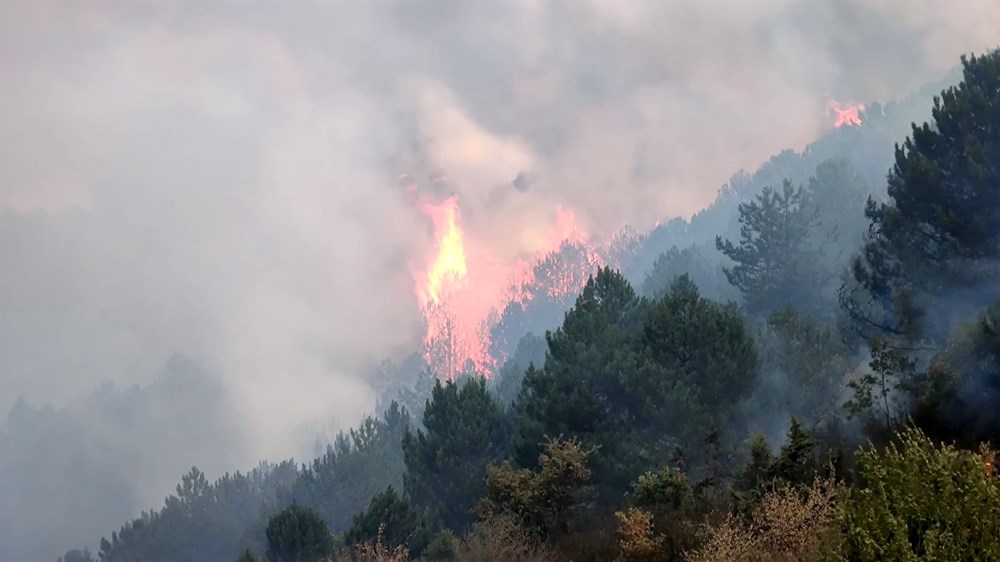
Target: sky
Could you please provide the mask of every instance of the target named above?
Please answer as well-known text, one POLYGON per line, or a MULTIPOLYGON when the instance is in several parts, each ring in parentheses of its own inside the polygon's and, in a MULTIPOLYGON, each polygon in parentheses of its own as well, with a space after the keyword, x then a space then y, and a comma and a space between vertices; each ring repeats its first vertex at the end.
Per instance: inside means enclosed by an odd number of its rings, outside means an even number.
POLYGON ((541 231, 552 227, 556 205, 572 210, 582 228, 596 236, 674 216, 688 216, 712 201, 718 188, 739 168, 752 169, 783 148, 799 149, 831 127, 827 102, 858 103, 898 98, 949 71, 962 55, 1000 45, 1000 3, 990 0, 768 0, 683 2, 670 0, 342 1, 94 1, 8 0, 0 4, 0 413, 21 397, 33 403, 72 404, 105 380, 121 385, 152 382, 174 354, 183 355, 222 380, 247 440, 247 460, 288 454, 287 434, 304 423, 329 416, 348 426, 373 407, 375 396, 363 373, 381 358, 401 356, 418 347, 423 331, 410 271, 433 243, 426 220, 403 195, 395 178, 406 172, 420 181, 443 169, 458 192, 469 237, 504 260, 532 254, 541 231), (509 184, 522 171, 534 179, 525 193, 509 184))

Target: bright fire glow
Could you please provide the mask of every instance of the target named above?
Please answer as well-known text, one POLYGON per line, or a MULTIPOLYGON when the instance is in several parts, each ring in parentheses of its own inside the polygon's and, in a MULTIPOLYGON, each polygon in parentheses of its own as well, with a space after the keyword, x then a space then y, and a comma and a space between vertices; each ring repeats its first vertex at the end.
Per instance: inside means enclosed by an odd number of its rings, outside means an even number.
POLYGON ((854 126, 861 126, 862 122, 859 114, 864 110, 864 104, 858 104, 845 106, 834 100, 829 100, 827 104, 827 114, 835 117, 834 127, 837 128, 847 125, 854 126))
POLYGON ((587 236, 579 227, 573 212, 561 206, 555 208, 548 228, 540 229, 533 241, 534 256, 505 259, 491 252, 494 240, 479 240, 463 229, 459 198, 454 194, 436 203, 406 176, 401 176, 404 192, 414 205, 433 224, 434 248, 421 265, 412 269, 416 295, 425 320, 424 355, 428 363, 439 376, 450 379, 469 368, 489 377, 497 366, 490 352, 490 332, 508 303, 524 304, 538 296, 559 298, 578 293, 600 260, 595 252, 586 247, 587 236), (572 244, 557 256, 553 254, 565 242, 572 244), (542 268, 542 279, 535 279, 535 267, 542 268))
POLYGON ((557 205, 556 210, 556 223, 553 235, 549 237, 550 243, 554 241, 557 245, 564 241, 579 243, 584 243, 587 237, 578 229, 573 211, 564 209, 561 205, 557 205))
POLYGON ((438 241, 438 251, 424 279, 418 279, 417 295, 423 308, 440 304, 444 291, 457 287, 468 276, 463 236, 459 223, 457 197, 451 196, 439 204, 423 204, 423 212, 432 219, 434 226, 435 236, 438 241))

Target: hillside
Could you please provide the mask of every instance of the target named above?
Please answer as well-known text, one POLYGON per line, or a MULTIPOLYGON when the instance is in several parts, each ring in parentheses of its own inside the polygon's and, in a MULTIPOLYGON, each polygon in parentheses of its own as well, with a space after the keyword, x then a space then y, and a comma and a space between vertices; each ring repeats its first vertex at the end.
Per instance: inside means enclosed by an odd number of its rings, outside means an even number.
MULTIPOLYGON (((859 126, 838 127, 801 151, 777 154, 752 174, 737 173, 712 205, 689 219, 671 219, 648 234, 627 234, 596 258, 581 244, 567 243, 535 265, 528 297, 502 311, 492 338, 506 363, 487 381, 472 366, 450 380, 438 381, 418 353, 404 364, 383 364, 382 411, 334 439, 323 455, 309 463, 279 462, 211 481, 193 467, 161 508, 144 513, 100 541, 101 561, 323 559, 334 555, 365 560, 608 560, 612 559, 725 560, 811 559, 821 554, 839 560, 1000 560, 999 481, 994 473, 1000 367, 998 260, 1000 256, 1000 51, 963 60, 962 74, 893 104, 868 106, 859 126), (586 265, 581 292, 568 297, 545 287, 586 265), (929 123, 910 129, 910 118, 929 123)), ((25 439, 27 420, 45 418, 20 404, 0 435, 5 440, 25 439)), ((85 560, 90 552, 71 551, 62 560, 85 560)))

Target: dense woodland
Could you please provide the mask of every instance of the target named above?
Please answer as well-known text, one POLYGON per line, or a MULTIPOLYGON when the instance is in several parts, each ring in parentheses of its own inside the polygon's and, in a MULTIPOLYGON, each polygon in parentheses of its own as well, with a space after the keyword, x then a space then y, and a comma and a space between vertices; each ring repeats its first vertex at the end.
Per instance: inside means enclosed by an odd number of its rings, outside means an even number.
MULTIPOLYGON (((801 154, 783 153, 752 175, 735 175, 713 205, 689 221, 673 220, 645 236, 626 233, 571 303, 536 298, 504 309, 493 335, 495 354, 508 360, 489 381, 470 370, 453 381, 439 381, 417 355, 404 363, 382 365, 380 412, 335 438, 311 463, 268 463, 211 481, 196 467, 184 475, 161 509, 143 513, 100 540, 99 551, 69 550, 61 562, 211 561, 428 560, 1000 560, 1000 476, 993 474, 993 450, 1000 442, 1000 52, 963 59, 960 81, 934 97, 930 120, 901 131, 890 106, 868 107, 863 126, 839 129, 801 154)), ((0 439, 15 440, 18 427, 39 424, 44 414, 21 404, 0 439)), ((535 267, 539 284, 580 250, 568 244, 535 267)))

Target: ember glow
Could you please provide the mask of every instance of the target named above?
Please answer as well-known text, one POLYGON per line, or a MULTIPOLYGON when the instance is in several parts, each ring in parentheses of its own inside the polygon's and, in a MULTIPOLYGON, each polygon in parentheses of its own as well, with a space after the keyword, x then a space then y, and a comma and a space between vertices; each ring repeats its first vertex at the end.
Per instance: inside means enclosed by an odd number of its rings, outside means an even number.
POLYGON ((864 104, 857 104, 845 106, 834 100, 829 100, 827 104, 827 114, 835 117, 834 127, 839 128, 846 125, 853 126, 861 126, 862 122, 859 114, 864 110, 864 104))

